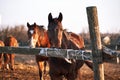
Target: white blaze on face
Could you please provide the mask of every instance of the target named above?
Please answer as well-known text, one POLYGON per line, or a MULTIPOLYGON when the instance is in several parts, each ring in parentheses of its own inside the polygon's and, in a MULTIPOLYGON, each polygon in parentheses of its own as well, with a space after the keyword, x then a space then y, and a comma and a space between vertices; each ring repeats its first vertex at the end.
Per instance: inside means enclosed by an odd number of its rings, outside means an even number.
MULTIPOLYGON (((30 44, 28 45, 32 48, 35 48, 36 46, 37 39, 36 41, 33 37, 33 35, 30 40, 30 44)), ((28 31, 31 33, 31 36, 34 32, 34 30, 33 30, 28 31)))
POLYGON ((31 37, 30 41, 30 45, 28 45, 32 48, 35 48, 35 45, 33 37, 31 37))
POLYGON ((32 30, 28 31, 32 34, 34 33, 34 30, 32 30))

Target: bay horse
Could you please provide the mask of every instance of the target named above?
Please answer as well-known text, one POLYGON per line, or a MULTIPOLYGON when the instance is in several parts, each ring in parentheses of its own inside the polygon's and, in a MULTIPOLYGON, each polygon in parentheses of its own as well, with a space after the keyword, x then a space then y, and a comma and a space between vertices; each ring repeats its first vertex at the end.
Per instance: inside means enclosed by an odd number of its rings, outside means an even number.
MULTIPOLYGON (((4 54, 6 55, 5 58, 5 63, 4 63, 7 69, 11 68, 9 69, 14 70, 14 64, 15 60, 14 62, 15 54, 13 52, 12 54, 6 53, 8 54, 4 54), (7 65, 8 65, 8 66, 7 67, 7 65)), ((4 41, 5 46, 16 47, 18 47, 18 42, 16 38, 11 35, 9 36, 7 36, 4 41)))
MULTIPOLYGON (((65 49, 84 49, 84 47, 85 47, 83 38, 72 32, 68 32, 64 30, 63 31, 62 20, 63 17, 61 12, 58 17, 59 18, 53 18, 51 13, 49 13, 48 18, 48 35, 51 46, 51 47, 55 47, 65 49)), ((50 72, 51 80, 62 80, 62 76, 66 77, 67 79, 68 80, 73 80, 77 79, 79 80, 81 79, 80 75, 80 71, 79 71, 80 69, 83 65, 85 62, 92 70, 92 63, 88 61, 80 60, 72 60, 72 63, 65 62, 67 61, 65 59, 55 58, 53 59, 55 60, 49 60, 51 61, 50 64, 50 72), (56 69, 57 68, 59 69, 56 69), (80 78, 77 78, 78 77, 80 78)))
MULTIPOLYGON (((35 24, 37 23, 35 23, 31 25, 27 22, 28 31, 27 32, 29 40, 29 45, 31 48, 40 47, 47 48, 45 47, 49 48, 50 47, 49 38, 48 40, 47 30, 43 28, 45 26, 40 25, 42 26, 35 24)), ((46 62, 48 59, 48 57, 37 55, 36 56, 36 60, 39 70, 39 72, 40 80, 42 80, 42 72, 44 68, 44 74, 46 70, 46 62), (45 60, 45 64, 44 62, 45 60)))
MULTIPOLYGON (((0 53, 0 69, 2 69, 2 61, 3 53, 0 53)), ((4 42, 0 40, 0 46, 4 46, 4 42)))

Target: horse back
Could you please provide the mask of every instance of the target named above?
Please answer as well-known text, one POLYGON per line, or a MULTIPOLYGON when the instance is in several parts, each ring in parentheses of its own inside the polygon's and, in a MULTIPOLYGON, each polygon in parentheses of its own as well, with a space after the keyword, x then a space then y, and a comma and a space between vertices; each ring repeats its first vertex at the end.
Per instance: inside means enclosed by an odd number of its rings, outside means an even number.
POLYGON ((4 42, 0 40, 0 46, 4 46, 4 42))
POLYGON ((63 34, 63 39, 62 43, 63 41, 62 47, 63 45, 63 48, 76 49, 84 49, 85 45, 84 46, 84 41, 82 37, 72 32, 68 32, 64 31, 63 34))
POLYGON ((5 44, 5 46, 11 46, 18 47, 18 43, 15 37, 11 36, 10 36, 6 38, 4 42, 5 44))
POLYGON ((81 36, 71 32, 69 33, 70 35, 70 40, 79 46, 80 50, 81 49, 85 47, 84 42, 84 40, 81 36))

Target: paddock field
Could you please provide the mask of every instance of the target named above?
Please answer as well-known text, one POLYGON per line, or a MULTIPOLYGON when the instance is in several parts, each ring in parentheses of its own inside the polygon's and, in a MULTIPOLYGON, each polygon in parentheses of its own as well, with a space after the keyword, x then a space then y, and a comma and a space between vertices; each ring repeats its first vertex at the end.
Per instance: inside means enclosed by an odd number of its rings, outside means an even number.
MULTIPOLYGON (((5 71, 0 70, 0 80, 39 80, 38 71, 37 65, 35 61, 35 57, 32 55, 21 55, 17 54, 15 58, 15 71, 9 71, 5 70, 5 71)), ((112 62, 110 63, 104 63, 105 76, 105 80, 120 80, 120 64, 117 64, 112 62)), ((81 70, 82 70, 82 76, 83 80, 93 80, 93 72, 85 65, 84 65, 81 70)), ((44 75, 44 77, 46 80, 50 80, 49 75, 44 75)))

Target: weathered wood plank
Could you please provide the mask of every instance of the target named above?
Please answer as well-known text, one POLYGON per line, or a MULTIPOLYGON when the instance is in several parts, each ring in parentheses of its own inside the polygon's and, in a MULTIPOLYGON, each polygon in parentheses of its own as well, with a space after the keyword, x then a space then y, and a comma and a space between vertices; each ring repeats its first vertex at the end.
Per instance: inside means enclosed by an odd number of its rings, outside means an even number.
POLYGON ((104 46, 103 47, 103 52, 111 56, 115 57, 119 57, 120 59, 120 53, 114 50, 111 50, 111 49, 104 46))
MULTIPOLYGON (((13 53, 18 54, 33 55, 41 55, 51 57, 51 56, 54 57, 59 57, 70 58, 71 59, 72 58, 77 59, 88 60, 92 60, 92 52, 83 50, 77 50, 67 49, 63 49, 49 48, 36 48, 22 47, 12 47, 7 46, 3 47, 0 47, 0 53, 7 53, 12 54, 13 53)), ((119 53, 104 46, 103 48, 103 52, 111 56, 115 57, 119 57, 120 59, 120 53, 119 53)))
POLYGON ((21 47, 10 47, 6 46, 4 47, 0 47, 0 53, 7 53, 12 54, 13 53, 18 54, 33 55, 39 55, 51 57, 59 57, 73 59, 77 59, 88 60, 92 60, 92 56, 90 52, 86 52, 82 50, 76 50, 68 49, 64 49, 50 48, 35 48, 21 47))
POLYGON ((26 54, 37 55, 40 51, 40 49, 38 48, 33 48, 19 47, 12 47, 6 46, 4 47, 0 47, 0 53, 6 53, 13 54, 11 53, 20 54, 25 54, 28 55, 26 54))

